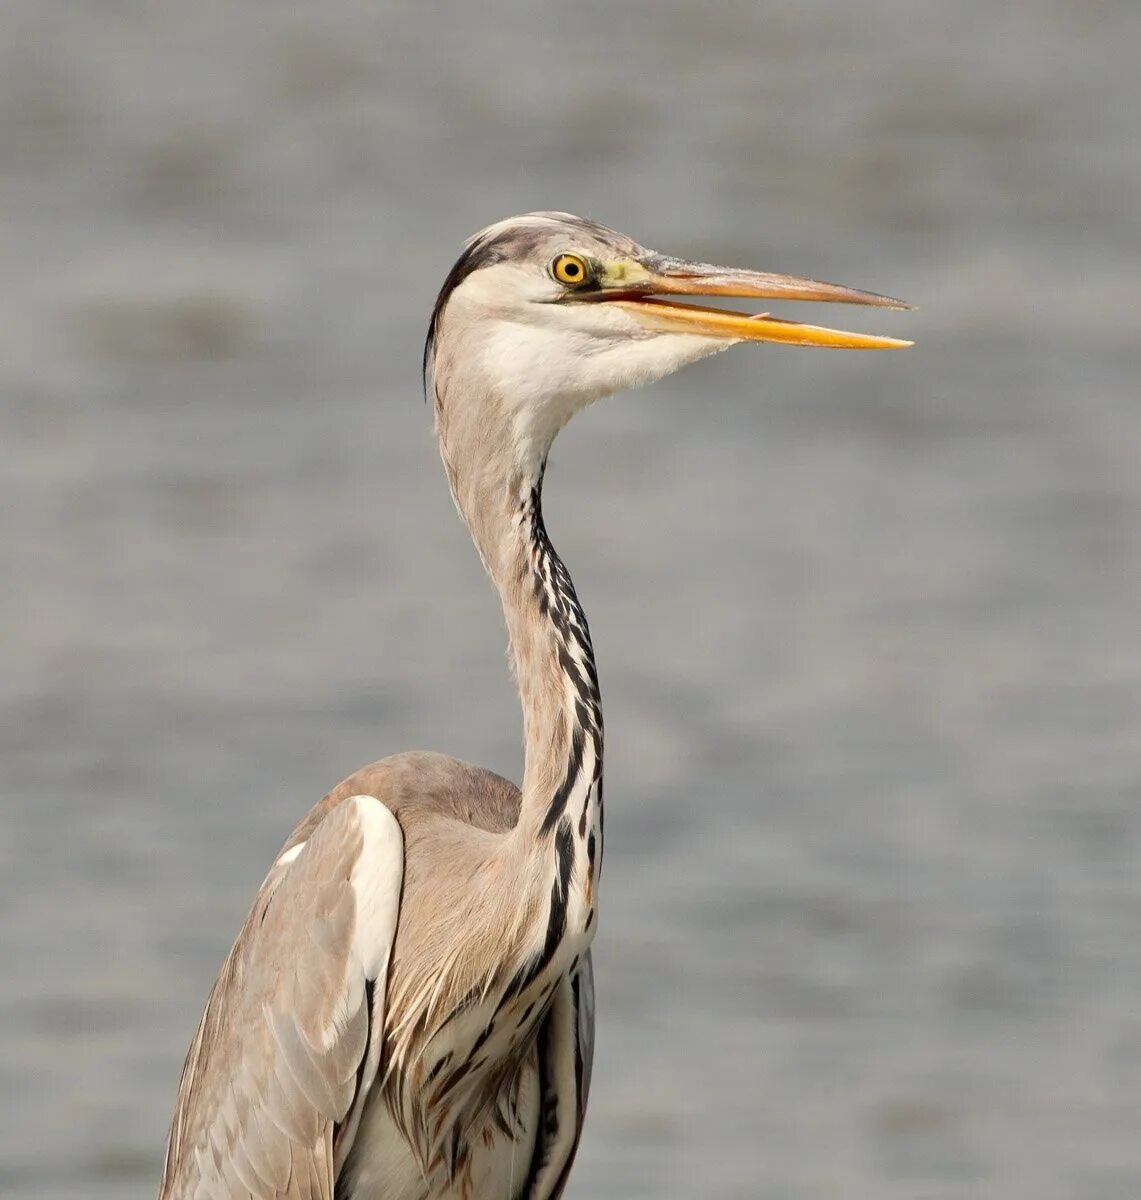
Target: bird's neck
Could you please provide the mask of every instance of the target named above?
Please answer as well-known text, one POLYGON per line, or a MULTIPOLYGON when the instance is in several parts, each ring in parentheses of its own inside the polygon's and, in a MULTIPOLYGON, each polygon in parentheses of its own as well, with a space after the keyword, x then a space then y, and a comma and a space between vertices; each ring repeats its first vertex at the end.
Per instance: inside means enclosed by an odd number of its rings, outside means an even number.
POLYGON ((603 725, 598 682, 588 625, 569 574, 546 533, 541 506, 545 454, 519 460, 488 447, 509 444, 505 427, 500 438, 472 438, 459 447, 443 428, 440 445, 455 501, 501 598, 523 715, 525 755, 521 812, 514 839, 521 849, 538 850, 545 860, 552 844, 560 856, 574 849, 577 861, 594 833, 592 855, 600 856, 603 725))
POLYGON ((523 895, 519 890, 519 876, 512 873, 512 904, 519 913, 534 912, 541 921, 520 978, 529 978, 579 952, 593 934, 594 893, 602 855, 602 778, 603 724, 597 676, 587 622, 568 573, 549 540, 543 521, 541 498, 546 455, 557 429, 527 424, 525 407, 510 404, 496 383, 477 374, 475 351, 436 362, 433 384, 440 449, 453 497, 501 598, 523 715, 525 752, 520 819, 502 849, 523 869, 523 895), (463 395, 447 395, 463 365, 463 395))
POLYGON ((569 574, 547 535, 541 508, 543 464, 521 475, 507 497, 508 512, 498 540, 499 561, 490 567, 503 604, 513 664, 523 710, 525 757, 519 837, 532 846, 551 840, 585 840, 594 824, 594 809, 601 801, 603 726, 598 679, 587 621, 569 574))

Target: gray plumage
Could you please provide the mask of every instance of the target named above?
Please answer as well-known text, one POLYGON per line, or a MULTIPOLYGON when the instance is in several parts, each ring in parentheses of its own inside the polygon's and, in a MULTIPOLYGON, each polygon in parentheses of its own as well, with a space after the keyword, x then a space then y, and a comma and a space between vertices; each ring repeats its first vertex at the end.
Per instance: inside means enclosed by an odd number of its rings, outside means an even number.
MULTIPOLYGON (((292 833, 261 888, 216 983, 189 1054, 172 1125, 161 1196, 332 1198, 335 1167, 348 1181, 354 1168, 345 1145, 354 1108, 377 1084, 385 1018, 383 976, 370 979, 353 952, 354 931, 361 916, 351 876, 364 847, 360 816, 364 801, 385 808, 405 831, 401 934, 393 967, 424 952, 424 942, 441 937, 431 913, 462 910, 463 877, 416 869, 419 862, 436 861, 423 852, 465 829, 502 837, 518 822, 519 790, 497 775, 439 755, 420 753, 395 756, 357 772, 326 796, 292 833)), ((584 1112, 592 1052, 592 980, 588 954, 537 1028, 532 1042, 564 1040, 549 1053, 581 1058, 572 1119, 577 1126, 584 1112)), ((446 1169, 462 1178, 470 1154, 422 1140, 432 1116, 428 1111, 411 1114, 413 1140, 421 1138, 413 1181, 439 1173, 448 1152, 457 1158, 446 1169)), ((411 1081, 399 1077, 409 1072, 421 1087, 429 1071, 413 1062, 390 1077, 390 1103, 411 1081)), ((505 1142, 516 1132, 495 1112, 495 1136, 505 1142)), ((387 1179, 381 1195, 404 1194, 387 1179)), ((531 1161, 520 1155, 519 1184, 531 1161)), ((434 1082, 438 1091, 450 1076, 442 1070, 434 1082)), ((531 1148, 531 1159, 545 1156, 542 1143, 531 1148)))
POLYGON ((542 479, 553 439, 574 413, 609 392, 650 381, 739 340, 873 347, 899 343, 664 301, 662 295, 695 293, 894 303, 836 286, 667 259, 602 226, 563 214, 540 212, 490 226, 471 240, 445 282, 431 318, 424 365, 443 461, 455 501, 502 601, 525 725, 522 789, 489 772, 433 753, 402 754, 366 767, 336 787, 298 824, 272 866, 214 986, 185 1063, 168 1142, 159 1200, 518 1200, 552 1200, 562 1193, 582 1131, 593 1059, 594 1006, 591 958, 603 837, 603 715, 588 626, 567 571, 547 537, 541 510, 542 479))

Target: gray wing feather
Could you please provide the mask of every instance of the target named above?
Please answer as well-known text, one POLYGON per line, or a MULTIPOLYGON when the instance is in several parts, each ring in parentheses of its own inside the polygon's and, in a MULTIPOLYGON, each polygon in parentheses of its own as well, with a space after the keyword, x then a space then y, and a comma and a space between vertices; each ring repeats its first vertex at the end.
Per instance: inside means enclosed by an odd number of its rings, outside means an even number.
POLYGON ((583 957, 576 979, 571 982, 577 997, 577 1017, 579 1060, 579 1131, 580 1135, 589 1095, 593 1064, 595 1037, 595 998, 593 969, 591 953, 587 952, 583 957))
POLYGON ((355 795, 329 810, 290 862, 274 864, 217 979, 185 1065, 169 1137, 160 1200, 332 1200, 336 1157, 341 1159, 348 1146, 333 1147, 338 1128, 352 1136, 362 1101, 376 1074, 383 1031, 384 983, 396 925, 402 878, 403 840, 396 818, 375 798, 355 795))

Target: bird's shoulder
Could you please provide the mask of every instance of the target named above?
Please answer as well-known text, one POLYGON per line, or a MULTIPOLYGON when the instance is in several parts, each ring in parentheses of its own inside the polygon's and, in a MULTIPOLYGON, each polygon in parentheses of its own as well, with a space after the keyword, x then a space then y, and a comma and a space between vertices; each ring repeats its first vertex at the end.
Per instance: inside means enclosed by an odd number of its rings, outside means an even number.
POLYGON ((445 755, 426 751, 400 753, 368 764, 341 781, 314 806, 291 833, 279 854, 287 854, 292 848, 306 842, 324 819, 347 799, 357 796, 372 796, 392 812, 408 835, 424 824, 440 820, 455 822, 496 834, 509 832, 519 820, 520 792, 514 783, 484 768, 445 755))

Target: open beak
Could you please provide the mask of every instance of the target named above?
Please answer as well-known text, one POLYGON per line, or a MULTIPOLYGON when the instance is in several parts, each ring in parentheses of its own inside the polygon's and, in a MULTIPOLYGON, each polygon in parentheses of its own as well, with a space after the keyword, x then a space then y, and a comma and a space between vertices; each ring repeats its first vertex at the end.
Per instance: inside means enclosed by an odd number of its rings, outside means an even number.
POLYGON ((906 348, 913 342, 893 338, 840 331, 773 317, 767 312, 752 314, 663 299, 667 296, 688 295, 846 303, 905 310, 911 306, 893 298, 840 285, 787 276, 744 270, 735 270, 657 256, 643 264, 629 264, 630 269, 616 271, 593 298, 624 308, 648 329, 716 337, 731 341, 774 342, 804 346, 866 350, 906 348))

